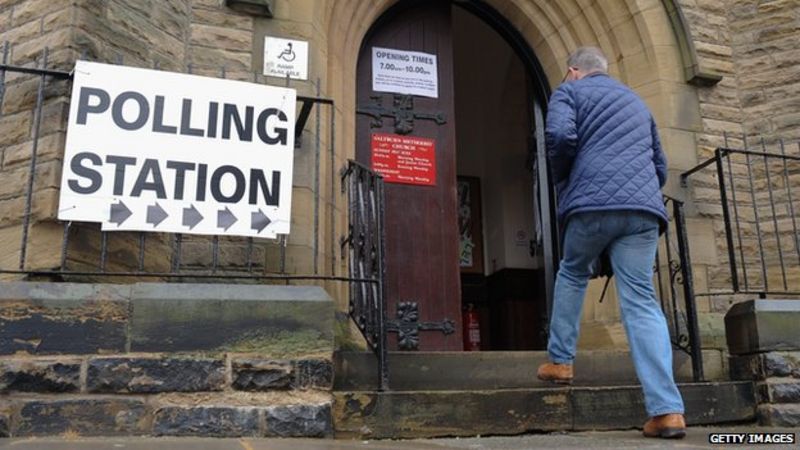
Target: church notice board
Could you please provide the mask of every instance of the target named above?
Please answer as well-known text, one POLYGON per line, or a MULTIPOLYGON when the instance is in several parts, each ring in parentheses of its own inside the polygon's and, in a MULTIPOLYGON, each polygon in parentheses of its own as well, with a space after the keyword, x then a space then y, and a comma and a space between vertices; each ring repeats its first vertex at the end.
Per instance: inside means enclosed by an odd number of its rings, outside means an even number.
POLYGON ((435 140, 428 138, 379 133, 373 133, 371 140, 371 149, 372 153, 371 160, 373 170, 381 174, 386 182, 393 183, 433 186, 436 184, 435 140))

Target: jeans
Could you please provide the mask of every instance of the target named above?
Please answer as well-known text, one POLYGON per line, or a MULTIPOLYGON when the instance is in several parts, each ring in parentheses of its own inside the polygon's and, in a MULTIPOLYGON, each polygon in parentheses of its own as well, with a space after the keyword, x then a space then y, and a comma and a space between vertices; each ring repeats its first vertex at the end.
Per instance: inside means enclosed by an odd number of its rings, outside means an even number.
POLYGON ((564 253, 555 283, 548 352, 551 362, 570 365, 575 357, 581 312, 592 263, 604 249, 608 249, 617 289, 623 322, 637 376, 643 388, 646 410, 649 416, 684 412, 683 401, 673 379, 672 366, 672 350, 666 321, 655 295, 653 284, 653 268, 658 241, 659 225, 657 217, 649 213, 632 211, 579 212, 570 217, 564 237, 564 253))

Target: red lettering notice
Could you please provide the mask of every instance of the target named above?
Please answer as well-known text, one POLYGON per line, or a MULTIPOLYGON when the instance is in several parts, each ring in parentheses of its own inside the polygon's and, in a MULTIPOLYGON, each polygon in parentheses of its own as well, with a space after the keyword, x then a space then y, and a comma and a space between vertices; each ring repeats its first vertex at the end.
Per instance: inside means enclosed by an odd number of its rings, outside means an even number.
POLYGON ((435 140, 427 138, 377 133, 372 135, 371 147, 372 151, 372 169, 381 174, 386 182, 432 186, 436 184, 435 140))

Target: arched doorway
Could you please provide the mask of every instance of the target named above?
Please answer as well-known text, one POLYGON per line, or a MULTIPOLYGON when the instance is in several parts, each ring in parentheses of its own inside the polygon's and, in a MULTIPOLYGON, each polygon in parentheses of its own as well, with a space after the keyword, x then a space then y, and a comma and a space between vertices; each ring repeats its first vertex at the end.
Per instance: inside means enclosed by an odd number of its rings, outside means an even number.
MULTIPOLYGON (((356 160, 386 175, 386 276, 388 316, 416 317, 423 324, 415 348, 426 350, 462 350, 462 309, 469 307, 479 311, 482 350, 544 349, 552 281, 557 255, 553 252, 555 236, 551 210, 552 200, 542 148, 542 105, 547 97, 547 82, 533 52, 500 14, 481 2, 459 3, 444 1, 402 1, 383 14, 364 37, 358 59, 356 109, 356 160)), ((390 335, 390 346, 397 347, 390 335)))

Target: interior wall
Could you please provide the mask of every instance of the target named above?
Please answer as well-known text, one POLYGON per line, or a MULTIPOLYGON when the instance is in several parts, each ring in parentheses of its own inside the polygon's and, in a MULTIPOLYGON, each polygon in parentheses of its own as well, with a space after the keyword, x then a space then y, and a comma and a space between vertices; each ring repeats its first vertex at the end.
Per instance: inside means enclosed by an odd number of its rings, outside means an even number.
POLYGON ((537 259, 530 256, 529 241, 534 237, 533 192, 533 179, 529 164, 529 151, 528 136, 532 128, 528 103, 526 72, 524 65, 505 41, 483 21, 461 8, 453 9, 457 162, 458 175, 480 177, 481 184, 484 242, 484 274, 488 275, 505 268, 538 268, 537 259))

